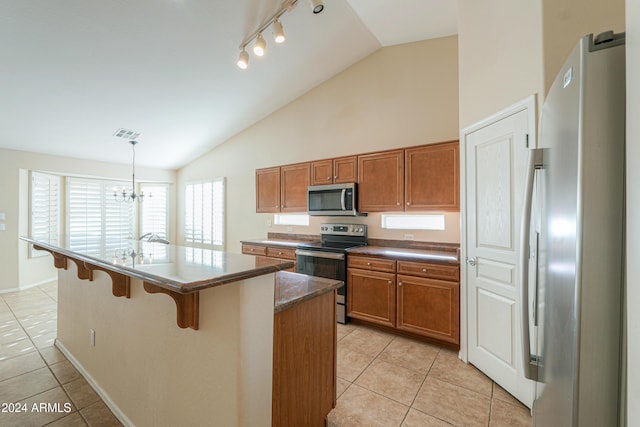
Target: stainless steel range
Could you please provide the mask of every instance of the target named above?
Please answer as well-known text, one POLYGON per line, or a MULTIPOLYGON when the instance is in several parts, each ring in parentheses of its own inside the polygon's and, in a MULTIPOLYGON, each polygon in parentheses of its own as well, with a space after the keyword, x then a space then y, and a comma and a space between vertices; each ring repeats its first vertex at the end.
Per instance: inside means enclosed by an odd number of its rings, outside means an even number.
POLYGON ((296 254, 297 272, 308 275, 340 280, 346 284, 338 289, 337 304, 337 321, 344 324, 347 320, 346 313, 346 297, 347 293, 346 274, 346 249, 367 245, 367 226, 362 224, 328 223, 330 224, 321 224, 320 231, 321 241, 317 243, 308 243, 297 246, 296 254))

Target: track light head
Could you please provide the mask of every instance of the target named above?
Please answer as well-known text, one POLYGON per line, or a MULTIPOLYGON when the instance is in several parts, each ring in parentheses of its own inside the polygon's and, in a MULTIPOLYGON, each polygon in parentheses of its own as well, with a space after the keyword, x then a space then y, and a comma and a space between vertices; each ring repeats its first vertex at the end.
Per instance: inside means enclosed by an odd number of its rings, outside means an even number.
POLYGON ((266 47, 266 42, 261 33, 257 36, 253 49, 255 54, 260 57, 265 55, 266 47))
POLYGON ((285 36, 282 24, 281 23, 278 19, 276 19, 273 24, 275 35, 275 42, 279 44, 284 42, 285 40, 285 36))
POLYGON ((243 48, 239 55, 238 61, 237 62, 237 66, 241 69, 247 69, 249 60, 249 55, 247 51, 243 48))
POLYGON ((314 14, 317 14, 323 11, 324 7, 322 0, 310 0, 311 7, 314 14))

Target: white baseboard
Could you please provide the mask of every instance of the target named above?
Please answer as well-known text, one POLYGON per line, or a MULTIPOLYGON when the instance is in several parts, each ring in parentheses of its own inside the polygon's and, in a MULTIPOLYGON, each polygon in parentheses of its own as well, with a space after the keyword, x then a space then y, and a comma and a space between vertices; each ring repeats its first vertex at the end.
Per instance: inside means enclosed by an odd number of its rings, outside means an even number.
POLYGON ((60 341, 56 339, 55 341, 55 345, 65 356, 73 366, 77 369, 87 382, 105 403, 122 424, 126 427, 136 427, 133 423, 120 409, 111 399, 107 393, 98 384, 71 353, 68 351, 60 341))
POLYGON ((57 277, 52 278, 48 279, 38 282, 29 284, 24 286, 13 288, 0 290, 0 294, 3 294, 17 292, 26 290, 49 283, 58 281, 57 280, 57 277))

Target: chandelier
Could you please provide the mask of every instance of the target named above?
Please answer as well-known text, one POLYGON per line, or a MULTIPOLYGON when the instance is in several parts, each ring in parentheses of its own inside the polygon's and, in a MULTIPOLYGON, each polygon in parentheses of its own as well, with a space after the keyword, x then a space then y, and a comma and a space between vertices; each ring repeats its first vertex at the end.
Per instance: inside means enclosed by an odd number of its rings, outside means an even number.
MULTIPOLYGON (((144 192, 138 195, 135 191, 135 146, 139 142, 135 140, 130 140, 129 142, 132 147, 133 156, 132 167, 132 184, 131 189, 128 193, 124 185, 121 191, 118 190, 118 188, 114 188, 113 194, 114 198, 117 202, 125 202, 132 203, 138 200, 138 202, 142 202, 145 196, 144 192)), ((152 197, 151 193, 146 197, 152 197)))

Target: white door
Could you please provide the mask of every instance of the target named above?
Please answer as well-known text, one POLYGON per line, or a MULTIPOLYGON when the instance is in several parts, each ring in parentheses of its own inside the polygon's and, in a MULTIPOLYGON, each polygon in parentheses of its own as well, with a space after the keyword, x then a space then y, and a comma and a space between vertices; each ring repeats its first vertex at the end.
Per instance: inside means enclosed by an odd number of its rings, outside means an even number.
POLYGON ((530 108, 520 108, 512 112, 503 113, 494 121, 489 120, 464 135, 466 216, 465 253, 467 260, 461 260, 466 269, 467 309, 467 342, 468 360, 511 394, 528 406, 532 405, 533 384, 523 376, 519 296, 520 284, 518 268, 521 219, 524 195, 524 184, 528 152, 528 135, 534 131, 530 108))

